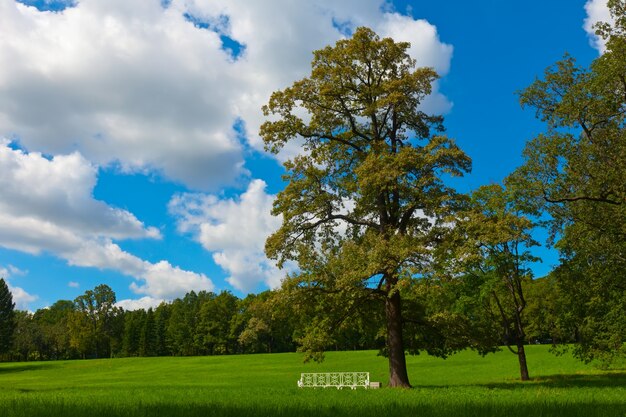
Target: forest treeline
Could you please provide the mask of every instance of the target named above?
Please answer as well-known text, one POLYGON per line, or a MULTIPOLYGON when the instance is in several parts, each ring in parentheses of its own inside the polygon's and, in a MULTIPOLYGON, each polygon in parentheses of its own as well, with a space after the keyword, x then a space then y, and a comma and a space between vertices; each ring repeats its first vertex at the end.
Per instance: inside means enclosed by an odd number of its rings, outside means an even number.
POLYGON ((128 311, 116 305, 116 295, 108 285, 100 285, 73 300, 59 300, 49 307, 40 309, 35 312, 16 311, 12 348, 4 355, 4 359, 13 361, 146 356, 186 356, 265 352, 282 352, 295 350, 291 335, 292 329, 288 319, 276 325, 264 317, 263 305, 270 292, 253 295, 241 299, 226 291, 216 294, 212 292, 191 292, 170 302, 164 302, 155 308, 128 311))
MULTIPOLYGON (((1 358, 8 361, 49 360, 118 357, 221 355, 230 354, 288 352, 296 351, 304 326, 311 319, 302 311, 298 312, 286 303, 281 303, 276 291, 268 291, 239 298, 226 290, 220 293, 191 291, 183 297, 153 308, 128 311, 116 306, 116 295, 108 285, 100 285, 73 300, 59 300, 50 306, 33 312, 15 310, 15 328, 11 347, 1 358)), ((557 305, 546 292, 549 279, 538 279, 527 283, 529 292, 528 339, 533 343, 550 343, 554 335, 555 309, 557 305)), ((385 344, 384 330, 376 316, 385 312, 374 309, 369 313, 370 319, 344 323, 340 334, 328 348, 337 350, 383 349, 385 344)), ((574 333, 570 333, 564 341, 573 340, 574 333)))

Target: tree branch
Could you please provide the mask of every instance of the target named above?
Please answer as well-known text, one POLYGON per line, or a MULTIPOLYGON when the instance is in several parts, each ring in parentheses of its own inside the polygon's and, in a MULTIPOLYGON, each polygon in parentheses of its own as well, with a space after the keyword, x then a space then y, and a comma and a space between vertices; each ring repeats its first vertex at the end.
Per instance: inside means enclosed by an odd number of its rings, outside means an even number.
POLYGON ((580 201, 589 201, 605 203, 615 205, 620 205, 623 203, 619 201, 612 200, 606 197, 595 197, 585 196, 567 197, 555 199, 548 197, 547 193, 544 190, 544 195, 543 197, 546 202, 553 203, 560 203, 580 201))
POLYGON ((317 221, 311 224, 306 225, 302 225, 303 230, 311 230, 316 228, 321 225, 329 222, 335 220, 343 220, 347 222, 352 225, 364 226, 379 229, 380 225, 376 223, 364 220, 360 220, 354 219, 346 215, 340 214, 329 214, 324 218, 317 221))
POLYGON ((301 132, 297 132, 297 134, 305 138, 309 139, 314 138, 321 139, 325 139, 338 142, 350 147, 351 147, 357 151, 362 153, 363 151, 359 146, 351 142, 333 135, 329 134, 314 133, 312 134, 305 134, 301 132))
POLYGON ((419 207, 417 204, 412 204, 414 205, 409 206, 403 215, 400 221, 398 228, 401 233, 405 233, 408 226, 408 223, 414 213, 419 207))

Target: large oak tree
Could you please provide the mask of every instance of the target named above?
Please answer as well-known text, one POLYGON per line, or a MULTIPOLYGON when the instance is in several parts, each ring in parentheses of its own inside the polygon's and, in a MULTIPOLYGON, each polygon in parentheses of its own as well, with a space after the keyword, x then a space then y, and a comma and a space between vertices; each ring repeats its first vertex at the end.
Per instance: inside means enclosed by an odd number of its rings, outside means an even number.
MULTIPOLYGON (((285 285, 325 295, 327 307, 336 314, 319 320, 301 340, 309 341, 340 327, 343 322, 357 315, 374 320, 382 315, 386 324, 386 352, 389 358, 391 386, 410 386, 405 362, 404 323, 414 318, 403 316, 402 291, 428 270, 432 252, 447 230, 444 218, 454 209, 456 194, 442 182, 442 175, 462 175, 470 169, 471 161, 443 132, 442 117, 426 114, 420 105, 430 93, 437 75, 431 68, 419 68, 407 52, 410 44, 380 38, 370 29, 358 28, 351 38, 314 52, 311 75, 274 94, 263 110, 268 119, 261 127, 260 132, 269 151, 278 152, 287 144, 302 146, 302 152, 285 163, 287 186, 275 199, 273 214, 282 216, 282 227, 266 241, 266 254, 282 265, 286 260, 299 262, 299 271, 285 285), (377 314, 377 305, 382 305, 383 314, 377 314)), ((312 307, 314 313, 322 312, 320 307, 312 307)))

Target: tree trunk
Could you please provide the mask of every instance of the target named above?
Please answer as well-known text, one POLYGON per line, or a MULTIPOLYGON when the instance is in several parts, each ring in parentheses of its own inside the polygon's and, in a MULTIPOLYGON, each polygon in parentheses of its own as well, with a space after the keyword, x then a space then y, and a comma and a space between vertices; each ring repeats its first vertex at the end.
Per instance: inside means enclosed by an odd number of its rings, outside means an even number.
POLYGON ((520 375, 522 381, 527 381, 530 379, 527 364, 525 352, 524 344, 526 340, 526 336, 522 320, 522 312, 526 304, 523 298, 520 286, 519 297, 523 303, 521 306, 517 306, 517 301, 516 304, 516 313, 515 317, 516 323, 516 338, 517 351, 518 359, 520 367, 520 375))
POLYGON ((387 324, 387 343, 389 359, 390 378, 389 383, 389 387, 398 387, 411 388, 409 381, 407 371, 402 332, 401 299, 400 295, 397 291, 391 296, 386 298, 386 305, 385 305, 387 324))
POLYGON ((523 341, 518 341, 517 346, 518 357, 520 368, 520 375, 522 381, 526 381, 530 380, 527 364, 526 359, 525 351, 523 341))

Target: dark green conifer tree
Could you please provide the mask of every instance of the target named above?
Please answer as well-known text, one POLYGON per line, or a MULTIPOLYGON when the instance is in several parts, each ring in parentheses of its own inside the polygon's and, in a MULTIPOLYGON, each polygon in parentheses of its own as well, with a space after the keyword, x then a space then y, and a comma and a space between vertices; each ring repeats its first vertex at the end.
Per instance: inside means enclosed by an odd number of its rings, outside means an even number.
POLYGON ((13 301, 12 295, 4 279, 0 277, 0 354, 8 352, 11 348, 15 326, 15 304, 13 301))

